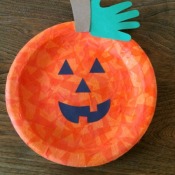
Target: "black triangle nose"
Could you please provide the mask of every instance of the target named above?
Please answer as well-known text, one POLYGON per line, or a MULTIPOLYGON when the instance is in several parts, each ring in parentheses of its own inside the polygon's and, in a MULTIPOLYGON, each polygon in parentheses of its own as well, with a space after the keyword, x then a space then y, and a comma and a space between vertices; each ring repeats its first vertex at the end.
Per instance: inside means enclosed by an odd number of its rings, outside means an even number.
POLYGON ((90 90, 84 79, 82 79, 76 91, 78 93, 89 93, 90 91, 90 90))

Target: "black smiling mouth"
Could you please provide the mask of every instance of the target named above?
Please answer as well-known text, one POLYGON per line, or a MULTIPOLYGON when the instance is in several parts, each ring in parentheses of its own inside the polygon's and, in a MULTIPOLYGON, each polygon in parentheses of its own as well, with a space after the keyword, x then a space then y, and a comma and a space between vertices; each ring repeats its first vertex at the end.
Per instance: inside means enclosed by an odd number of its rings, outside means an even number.
POLYGON ((59 106, 61 111, 65 118, 71 122, 75 123, 79 123, 79 117, 82 116, 87 117, 88 124, 89 123, 95 122, 103 118, 108 112, 110 108, 110 100, 108 100, 102 103, 97 105, 97 111, 95 112, 90 112, 90 106, 83 106, 81 107, 73 106, 59 102, 59 106))

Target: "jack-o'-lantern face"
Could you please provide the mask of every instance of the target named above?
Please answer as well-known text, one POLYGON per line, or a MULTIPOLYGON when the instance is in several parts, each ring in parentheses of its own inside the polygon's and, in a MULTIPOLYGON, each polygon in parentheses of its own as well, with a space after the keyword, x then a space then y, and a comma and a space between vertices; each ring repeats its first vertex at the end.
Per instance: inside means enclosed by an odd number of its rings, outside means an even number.
POLYGON ((93 40, 89 43, 82 38, 80 41, 80 45, 73 40, 68 41, 59 48, 63 53, 58 52, 56 61, 53 65, 57 68, 52 69, 55 80, 54 85, 50 85, 52 89, 55 93, 53 99, 55 99, 55 104, 59 103, 58 104, 58 111, 61 120, 65 120, 73 123, 82 125, 96 122, 104 118, 107 120, 112 117, 117 117, 117 113, 111 114, 112 111, 116 109, 119 110, 123 104, 127 101, 127 95, 128 97, 131 89, 126 89, 126 84, 130 87, 132 83, 129 78, 128 74, 124 67, 121 59, 109 55, 105 47, 105 43, 104 42, 103 49, 98 47, 96 40, 93 40), (123 78, 123 74, 128 76, 124 77, 123 78))
POLYGON ((76 33, 74 29, 74 24, 70 22, 53 27, 43 32, 37 36, 26 45, 17 56, 9 74, 8 79, 6 93, 6 99, 8 110, 15 128, 24 141, 33 149, 38 153, 48 159, 61 164, 73 166, 90 166, 101 165, 117 158, 129 150, 142 136, 146 130, 152 118, 154 112, 156 100, 156 84, 153 70, 148 58, 136 42, 132 41, 128 42, 123 42, 92 37, 89 33, 76 33))
MULTIPOLYGON (((97 101, 99 101, 96 96, 91 90, 86 82, 87 81, 83 78, 82 78, 79 83, 76 90, 75 87, 76 86, 72 86, 70 81, 70 86, 68 89, 71 91, 68 93, 77 93, 73 95, 76 97, 76 102, 78 99, 79 105, 75 106, 61 102, 59 102, 59 106, 62 113, 66 118, 67 119, 72 122, 77 123, 79 122, 79 117, 82 116, 87 117, 87 119, 88 123, 97 121, 101 119, 106 115, 109 110, 110 106, 110 99, 107 100, 98 104, 97 101), (83 105, 83 101, 85 101, 85 102, 87 106, 81 106, 83 105), (91 98, 95 100, 92 104, 91 100, 92 102, 91 98), (85 97, 80 97, 83 96, 85 97)), ((99 91, 99 95, 102 96, 100 93, 106 93, 99 87, 100 83, 101 79, 98 79, 98 74, 104 74, 105 72, 98 59, 95 59, 95 61, 90 71, 90 75, 89 76, 85 75, 85 78, 89 79, 91 82, 91 75, 93 78, 93 74, 96 74, 95 82, 93 84, 89 82, 92 86, 91 86, 93 91, 94 90, 99 91)), ((67 60, 66 59, 59 73, 59 75, 68 76, 73 76, 74 74, 67 60)), ((86 70, 86 67, 82 68, 86 70)), ((100 85, 104 87, 104 84, 100 85)), ((100 77, 103 78, 103 75, 100 77)), ((80 79, 79 77, 77 80, 80 79)))

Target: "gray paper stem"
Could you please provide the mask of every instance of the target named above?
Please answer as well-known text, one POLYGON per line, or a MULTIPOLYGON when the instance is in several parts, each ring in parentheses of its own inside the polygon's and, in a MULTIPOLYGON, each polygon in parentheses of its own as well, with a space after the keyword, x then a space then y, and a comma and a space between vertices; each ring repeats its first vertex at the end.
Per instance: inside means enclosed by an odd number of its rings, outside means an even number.
POLYGON ((90 0, 70 0, 72 7, 75 23, 76 31, 79 32, 89 32, 90 28, 90 16, 91 12, 90 7, 90 0))

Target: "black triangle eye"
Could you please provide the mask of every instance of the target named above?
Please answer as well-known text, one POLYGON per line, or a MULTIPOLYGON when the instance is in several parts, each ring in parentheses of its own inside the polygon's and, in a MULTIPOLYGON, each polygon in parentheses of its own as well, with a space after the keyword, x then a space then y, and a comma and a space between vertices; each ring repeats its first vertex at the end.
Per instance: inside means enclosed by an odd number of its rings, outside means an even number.
POLYGON ((96 59, 90 71, 90 73, 105 73, 104 69, 103 68, 97 58, 96 59))
POLYGON ((59 73, 59 75, 68 75, 73 74, 73 72, 67 60, 66 60, 63 65, 59 73))

